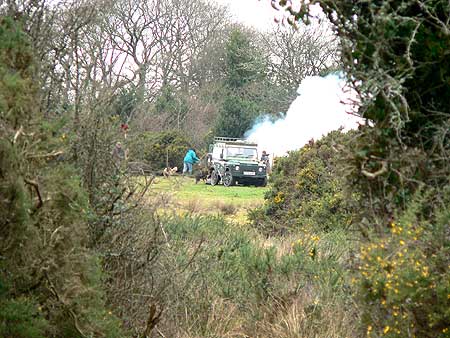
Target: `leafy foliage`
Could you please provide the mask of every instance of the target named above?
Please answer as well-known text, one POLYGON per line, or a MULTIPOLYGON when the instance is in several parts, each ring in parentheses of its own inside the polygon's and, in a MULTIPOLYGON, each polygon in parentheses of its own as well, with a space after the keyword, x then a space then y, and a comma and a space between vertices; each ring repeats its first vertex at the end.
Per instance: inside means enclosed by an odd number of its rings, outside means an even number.
POLYGON ((251 217, 256 226, 269 231, 273 230, 294 229, 309 225, 316 229, 330 230, 336 228, 347 228, 355 214, 354 206, 356 201, 355 195, 347 194, 343 172, 343 154, 342 149, 354 133, 345 134, 339 131, 334 131, 316 142, 312 141, 299 150, 290 152, 288 156, 276 159, 271 177, 272 187, 265 197, 266 201, 263 209, 258 212, 252 212, 251 217))
POLYGON ((11 18, 7 17, 1 17, 0 34, 2 38, 2 43, 0 46, 0 58, 3 64, 0 68, 0 108, 1 118, 7 121, 14 127, 18 126, 22 119, 27 119, 29 109, 35 109, 33 103, 33 94, 36 94, 37 87, 32 80, 32 76, 34 72, 34 67, 32 62, 33 58, 30 48, 30 44, 25 33, 17 26, 11 18))
POLYGON ((0 314, 0 333, 5 337, 41 338, 45 337, 45 330, 48 326, 48 323, 40 312, 42 308, 39 305, 28 298, 21 298, 17 299, 4 299, 1 303, 2 311, 0 314))

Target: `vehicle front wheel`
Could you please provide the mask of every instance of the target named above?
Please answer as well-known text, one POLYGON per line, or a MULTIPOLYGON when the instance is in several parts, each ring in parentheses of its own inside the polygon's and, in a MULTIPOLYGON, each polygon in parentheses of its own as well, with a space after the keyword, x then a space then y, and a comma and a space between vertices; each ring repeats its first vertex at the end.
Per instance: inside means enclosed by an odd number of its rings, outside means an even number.
POLYGON ((264 178, 261 183, 261 185, 262 187, 266 187, 267 185, 267 178, 264 178))
POLYGON ((216 170, 213 170, 211 173, 210 178, 210 182, 211 186, 213 186, 217 185, 219 181, 219 178, 218 174, 216 170))
POLYGON ((267 178, 262 178, 264 179, 259 179, 257 180, 259 181, 255 182, 255 186, 258 187, 266 187, 267 185, 267 178))
POLYGON ((223 185, 227 187, 232 186, 235 184, 235 180, 234 178, 229 171, 225 172, 223 178, 222 177, 223 185))

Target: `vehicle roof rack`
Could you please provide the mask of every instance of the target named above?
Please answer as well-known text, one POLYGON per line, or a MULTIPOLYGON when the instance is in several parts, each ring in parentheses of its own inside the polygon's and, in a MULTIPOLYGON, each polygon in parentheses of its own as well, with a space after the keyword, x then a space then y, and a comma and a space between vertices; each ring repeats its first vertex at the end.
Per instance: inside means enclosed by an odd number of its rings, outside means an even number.
POLYGON ((248 145, 257 146, 257 143, 243 139, 239 138, 223 137, 215 137, 214 140, 214 142, 221 142, 229 144, 237 144, 248 145))

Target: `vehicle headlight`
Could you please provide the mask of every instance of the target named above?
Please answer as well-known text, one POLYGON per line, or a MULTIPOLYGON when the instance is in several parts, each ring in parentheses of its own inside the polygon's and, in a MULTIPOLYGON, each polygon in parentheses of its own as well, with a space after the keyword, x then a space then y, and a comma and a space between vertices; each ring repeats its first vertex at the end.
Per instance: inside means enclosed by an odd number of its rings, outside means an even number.
POLYGON ((258 171, 261 172, 263 172, 263 167, 259 167, 258 171))
POLYGON ((239 165, 236 165, 235 168, 236 171, 239 171, 240 168, 239 165))

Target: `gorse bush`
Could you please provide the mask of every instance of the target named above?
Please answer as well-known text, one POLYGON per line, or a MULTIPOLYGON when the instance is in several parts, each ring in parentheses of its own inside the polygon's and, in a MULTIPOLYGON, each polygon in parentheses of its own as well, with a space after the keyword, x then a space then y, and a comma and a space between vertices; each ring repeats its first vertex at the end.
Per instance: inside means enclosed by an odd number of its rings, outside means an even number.
POLYGON ((108 313, 101 292, 101 269, 93 253, 87 249, 88 236, 86 217, 88 198, 75 169, 57 156, 66 151, 64 143, 52 131, 51 124, 42 122, 42 116, 39 110, 38 83, 33 73, 34 59, 26 34, 22 32, 20 22, 4 16, 0 21, 0 125, 2 132, 0 143, 0 257, 0 337, 76 337, 103 334, 109 337, 121 337, 120 327, 113 316, 103 319, 103 315, 108 313))
POLYGON ((345 189, 346 185, 343 168, 342 148, 350 138, 351 134, 344 134, 338 130, 315 142, 311 142, 299 150, 290 152, 288 156, 279 158, 276 160, 271 177, 271 188, 265 196, 265 206, 258 212, 253 211, 250 217, 257 227, 264 228, 268 226, 267 230, 298 229, 304 226, 312 225, 314 228, 328 230, 336 228, 344 228, 350 225, 354 216, 354 206, 356 199, 355 195, 347 194, 345 189))
POLYGON ((252 234, 246 230, 237 231, 221 217, 201 217, 194 218, 174 219, 169 223, 168 231, 176 240, 173 245, 180 245, 179 264, 187 264, 191 257, 182 253, 187 252, 186 247, 203 240, 206 245, 200 247, 196 259, 196 264, 200 264, 204 267, 209 267, 204 276, 210 288, 219 296, 226 299, 231 299, 241 304, 266 299, 275 287, 272 273, 279 263, 275 256, 275 248, 259 248, 252 240, 252 234))
MULTIPOLYGON (((360 271, 356 280, 359 292, 354 297, 361 306, 363 330, 360 334, 372 337, 449 337, 449 331, 449 218, 450 154, 449 121, 450 107, 448 103, 450 66, 448 52, 450 45, 449 23, 450 17, 450 3, 444 0, 430 1, 350 1, 320 0, 320 4, 340 40, 342 63, 350 87, 358 93, 359 114, 372 122, 359 129, 350 143, 351 155, 348 159, 347 183, 358 195, 358 224, 366 241, 360 256, 360 271)), ((303 3, 298 12, 291 11, 295 18, 308 20, 310 5, 303 3)), ((278 1, 282 6, 286 1, 278 1)))
POLYGON ((2 310, 0 313, 0 332, 3 337, 45 338, 44 332, 48 327, 48 321, 41 315, 42 308, 38 303, 29 298, 10 299, 4 300, 2 296, 0 304, 2 310))
POLYGON ((431 221, 426 221, 416 216, 424 201, 414 201, 406 212, 396 220, 391 222, 389 233, 384 236, 377 237, 361 248, 358 283, 360 300, 363 304, 363 323, 365 324, 368 337, 384 336, 389 337, 448 337, 450 333, 450 236, 449 230, 450 214, 448 209, 435 209, 435 218, 431 221))

